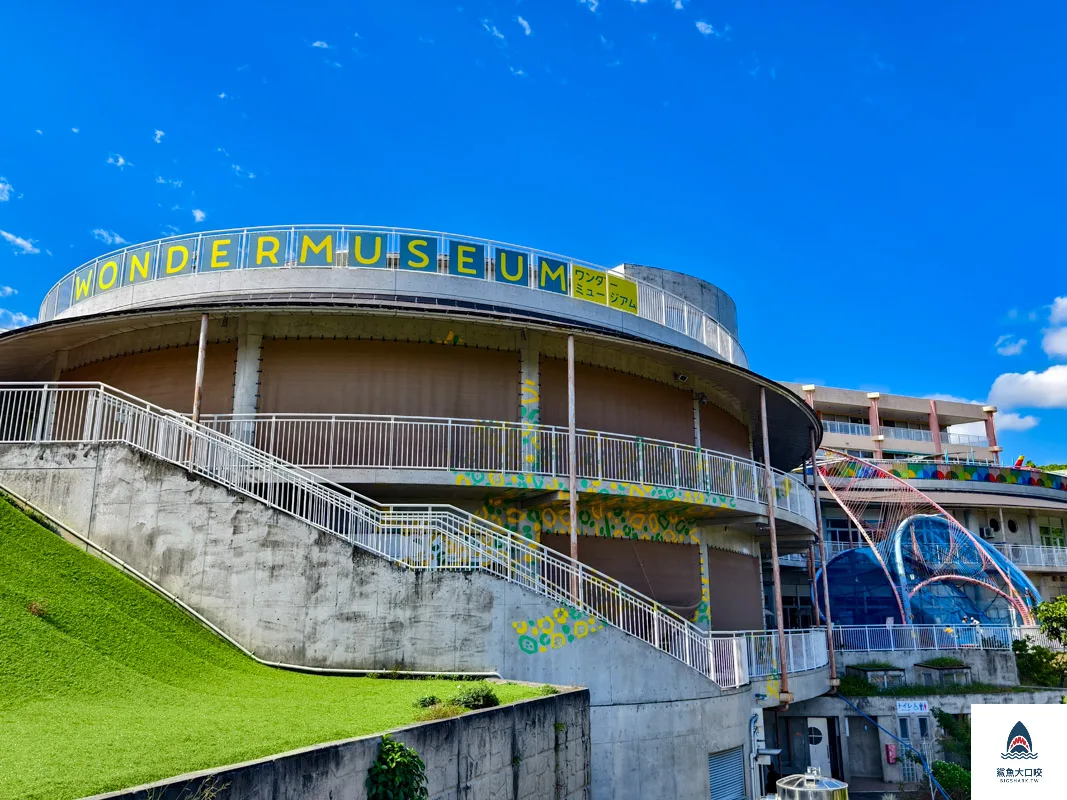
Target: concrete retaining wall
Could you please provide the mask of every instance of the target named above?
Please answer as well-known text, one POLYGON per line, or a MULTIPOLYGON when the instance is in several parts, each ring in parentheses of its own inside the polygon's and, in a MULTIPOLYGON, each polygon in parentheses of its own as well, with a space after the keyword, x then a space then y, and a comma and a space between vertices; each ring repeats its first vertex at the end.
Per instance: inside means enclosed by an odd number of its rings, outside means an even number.
MULTIPOLYGON (((590 780, 589 696, 585 689, 467 714, 456 718, 402 728, 393 737, 416 750, 426 766, 427 784, 431 800, 531 800, 583 800, 589 796, 590 780)), ((118 798, 129 800, 186 800, 200 788, 217 788, 216 800, 356 800, 366 799, 365 780, 380 748, 380 737, 376 735, 311 747, 241 764, 181 776, 140 787, 96 796, 95 800, 118 798)))
POLYGON ((1010 650, 983 650, 965 649, 936 651, 932 650, 909 651, 837 652, 838 670, 843 674, 846 666, 874 662, 888 663, 905 670, 905 679, 908 684, 919 685, 922 681, 916 674, 914 665, 937 657, 949 657, 958 659, 970 666, 972 682, 1004 686, 1020 684, 1014 653, 1010 650))
MULTIPOLYGON (((543 651, 521 639, 523 627, 561 618, 567 610, 517 586, 480 573, 410 570, 394 566, 255 501, 121 446, 47 445, 0 445, 0 482, 151 578, 265 660, 318 667, 445 672, 494 672, 510 679, 589 687, 593 798, 708 798, 708 754, 740 746, 751 752, 750 725, 756 702, 749 687, 723 693, 714 683, 664 653, 611 627, 603 627, 543 651)), ((825 669, 811 673, 812 693, 828 688, 825 669)))

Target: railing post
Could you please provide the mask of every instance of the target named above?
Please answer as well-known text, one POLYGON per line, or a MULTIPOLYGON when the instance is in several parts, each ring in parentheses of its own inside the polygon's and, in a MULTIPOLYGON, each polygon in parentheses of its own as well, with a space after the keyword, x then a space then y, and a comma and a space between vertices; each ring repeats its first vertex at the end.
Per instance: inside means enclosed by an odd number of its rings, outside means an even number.
POLYGON ((644 447, 642 438, 638 438, 637 442, 638 456, 638 483, 644 484, 644 447))
POLYGON ((335 415, 331 415, 329 437, 329 448, 327 461, 328 461, 327 467, 332 468, 334 464, 336 433, 336 424, 337 420, 335 415))
POLYGON ((653 606, 653 613, 652 617, 653 627, 653 644, 658 650, 660 647, 659 624, 659 613, 658 606, 653 606))
POLYGON ((452 419, 448 418, 447 422, 446 443, 446 450, 445 469, 454 469, 452 461, 452 444, 453 432, 452 419))
POLYGON ((597 430, 596 435, 596 478, 601 480, 604 479, 602 460, 602 443, 601 432, 597 430))

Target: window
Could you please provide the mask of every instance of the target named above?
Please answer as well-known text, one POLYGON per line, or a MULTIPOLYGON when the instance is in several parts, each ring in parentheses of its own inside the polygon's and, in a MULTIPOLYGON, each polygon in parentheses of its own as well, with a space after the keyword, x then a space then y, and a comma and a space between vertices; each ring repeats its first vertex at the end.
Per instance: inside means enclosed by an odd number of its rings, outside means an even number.
POLYGON ((1015 533, 1018 531, 1018 525, 1014 519, 1009 518, 1007 522, 1007 527, 1010 533, 1015 533))
POLYGON ((1062 519, 1053 517, 1038 517, 1038 525, 1042 546, 1048 546, 1061 547, 1065 546, 1065 539, 1062 519))
POLYGON ((929 719, 926 717, 918 717, 919 736, 921 739, 926 740, 930 738, 929 725, 929 719))
POLYGON ((909 720, 905 717, 900 717, 899 722, 900 738, 906 741, 910 740, 909 725, 909 720))
POLYGON ((999 519, 995 518, 990 518, 989 527, 995 532, 1000 532, 1000 524, 999 519))
POLYGON ((808 727, 808 735, 809 745, 819 745, 823 739, 821 731, 815 727, 808 727))

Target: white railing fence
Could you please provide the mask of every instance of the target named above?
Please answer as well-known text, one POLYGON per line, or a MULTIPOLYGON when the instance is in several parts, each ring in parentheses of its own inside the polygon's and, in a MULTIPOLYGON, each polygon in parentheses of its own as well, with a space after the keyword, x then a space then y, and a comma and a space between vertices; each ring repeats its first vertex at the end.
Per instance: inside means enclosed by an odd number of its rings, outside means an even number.
POLYGON ((1036 644, 1054 649, 1063 649, 1056 643, 1051 641, 1036 627, 949 625, 879 626, 835 626, 833 630, 834 649, 838 651, 855 651, 864 652, 973 649, 990 650, 1011 650, 1013 641, 1025 638, 1036 644))
POLYGON ((709 633, 609 576, 460 509, 445 505, 382 505, 244 443, 171 412, 101 384, 0 384, 0 443, 120 443, 213 480, 233 490, 256 499, 372 553, 411 568, 478 570, 508 580, 562 604, 572 605, 678 659, 725 688, 748 683, 747 650, 736 636, 709 633), (572 581, 579 587, 575 598, 571 592, 572 581))
MULTIPOLYGON (((299 466, 311 469, 354 468, 436 469, 465 472, 518 473, 563 478, 569 474, 568 430, 555 426, 499 421, 383 415, 220 414, 201 417, 204 425, 299 466)), ((733 455, 660 440, 586 430, 577 431, 577 476, 583 479, 636 483, 684 491, 692 491, 767 504, 763 465, 733 455)), ((776 507, 815 522, 813 493, 795 475, 773 470, 776 507)))
MULTIPOLYGON (((785 631, 787 668, 788 673, 802 672, 827 666, 829 662, 825 628, 785 631)), ((748 655, 749 675, 754 678, 780 677, 781 673, 777 635, 776 631, 751 631, 737 634, 745 639, 748 655)))
POLYGON ((1015 544, 998 542, 991 545, 1016 565, 1024 567, 1036 567, 1067 568, 1067 548, 1063 547, 1015 544))

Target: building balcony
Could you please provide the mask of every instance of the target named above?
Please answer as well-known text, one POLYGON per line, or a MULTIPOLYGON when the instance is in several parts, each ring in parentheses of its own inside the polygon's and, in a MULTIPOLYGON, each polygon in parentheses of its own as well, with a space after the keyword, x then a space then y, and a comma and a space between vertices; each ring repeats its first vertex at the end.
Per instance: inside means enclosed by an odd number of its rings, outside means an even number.
POLYGON ((869 424, 850 423, 828 420, 823 420, 822 425, 825 432, 852 436, 871 437, 871 428, 869 424))
POLYGON ((888 426, 883 425, 880 429, 880 433, 884 435, 886 439, 902 441, 920 442, 933 443, 933 437, 929 430, 914 429, 888 426))
POLYGON ((941 434, 942 443, 954 445, 968 446, 989 447, 989 441, 986 436, 956 433, 950 432, 945 432, 941 434))
POLYGON ((998 542, 992 545, 1016 565, 1028 571, 1047 571, 1056 572, 1067 571, 1067 547, 1057 546, 1041 546, 1020 544, 1002 543, 998 542))
MULTIPOLYGON (((444 418, 361 415, 255 415, 213 415, 200 418, 203 425, 245 442, 296 465, 345 483, 392 482, 422 471, 435 473, 454 485, 478 485, 503 489, 566 490, 569 473, 568 430, 561 427, 511 422, 444 418)), ((680 501, 759 513, 766 510, 767 498, 764 465, 737 456, 666 441, 588 430, 576 431, 578 489, 582 491, 680 501)), ((799 476, 773 469, 776 508, 811 530, 815 524, 815 498, 799 476)))

